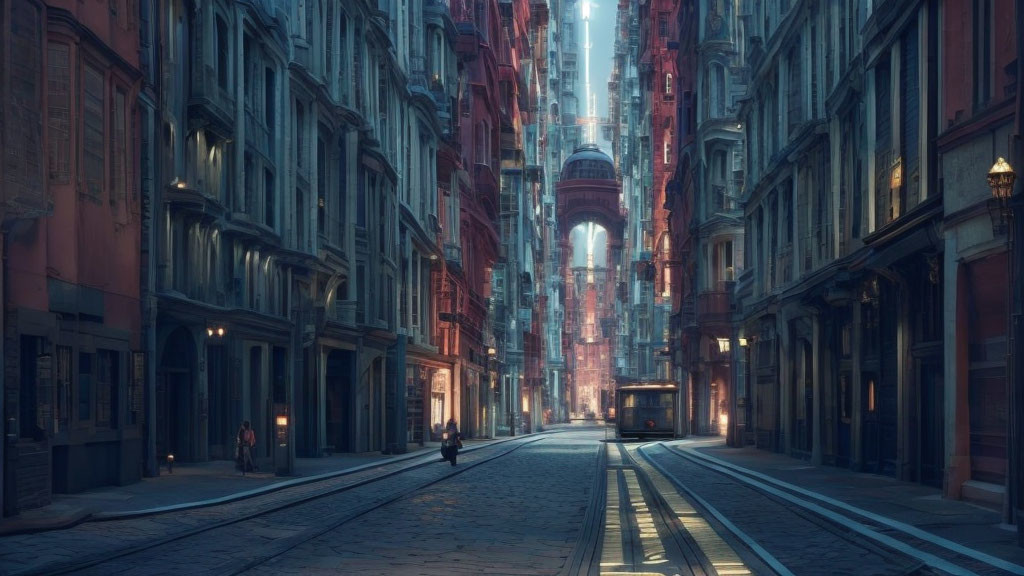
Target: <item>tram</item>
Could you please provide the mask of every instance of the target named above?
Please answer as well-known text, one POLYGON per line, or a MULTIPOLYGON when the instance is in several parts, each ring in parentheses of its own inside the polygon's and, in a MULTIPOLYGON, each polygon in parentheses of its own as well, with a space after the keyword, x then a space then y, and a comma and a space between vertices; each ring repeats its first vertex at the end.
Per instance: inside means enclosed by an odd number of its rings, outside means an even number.
POLYGON ((679 386, 673 381, 660 381, 642 382, 617 382, 615 396, 615 417, 617 437, 623 438, 675 437, 677 428, 679 386))

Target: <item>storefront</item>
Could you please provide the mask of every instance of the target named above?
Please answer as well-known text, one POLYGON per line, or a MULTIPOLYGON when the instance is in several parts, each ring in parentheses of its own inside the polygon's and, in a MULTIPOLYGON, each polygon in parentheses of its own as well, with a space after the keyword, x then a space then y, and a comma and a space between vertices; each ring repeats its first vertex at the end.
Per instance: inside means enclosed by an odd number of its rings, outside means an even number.
POLYGON ((453 415, 450 396, 451 374, 450 368, 437 368, 419 364, 408 364, 406 371, 407 401, 407 442, 421 445, 426 441, 439 441, 448 416, 453 415))

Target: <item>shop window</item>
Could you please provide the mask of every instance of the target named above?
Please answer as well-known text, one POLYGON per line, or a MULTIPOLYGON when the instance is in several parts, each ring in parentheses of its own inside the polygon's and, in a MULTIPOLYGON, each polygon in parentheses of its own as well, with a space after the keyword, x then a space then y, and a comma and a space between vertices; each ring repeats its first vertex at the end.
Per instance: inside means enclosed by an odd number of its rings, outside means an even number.
POLYGON ((117 428, 119 424, 118 419, 119 361, 119 352, 110 350, 99 350, 95 356, 95 369, 94 373, 96 404, 96 425, 102 427, 117 428))
POLYGON ((78 410, 78 421, 84 421, 91 420, 93 415, 92 409, 93 397, 92 383, 93 385, 92 367, 94 354, 81 352, 79 353, 78 384, 78 396, 77 400, 78 410))

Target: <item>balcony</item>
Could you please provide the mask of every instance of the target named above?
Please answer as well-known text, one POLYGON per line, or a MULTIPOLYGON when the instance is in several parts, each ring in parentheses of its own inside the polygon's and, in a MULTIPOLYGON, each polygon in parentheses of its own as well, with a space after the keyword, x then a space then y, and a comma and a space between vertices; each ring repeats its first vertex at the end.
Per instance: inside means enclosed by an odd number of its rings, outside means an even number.
POLYGON ((426 66, 425 57, 421 56, 410 56, 410 76, 409 74, 410 83, 415 86, 426 87, 427 83, 426 66))
POLYGON ((701 293, 697 296, 696 315, 697 323, 702 326, 706 325, 721 324, 728 324, 731 316, 730 299, 730 293, 726 291, 710 291, 701 293))
POLYGON ((445 259, 448 264, 453 266, 462 267, 462 246, 449 243, 444 243, 444 253, 445 259))
POLYGON ((193 55, 191 89, 188 103, 190 110, 190 114, 195 114, 212 121, 214 131, 230 137, 235 123, 234 116, 234 101, 229 90, 232 82, 227 82, 228 89, 222 88, 219 82, 217 71, 214 66, 214 55, 201 53, 193 55))

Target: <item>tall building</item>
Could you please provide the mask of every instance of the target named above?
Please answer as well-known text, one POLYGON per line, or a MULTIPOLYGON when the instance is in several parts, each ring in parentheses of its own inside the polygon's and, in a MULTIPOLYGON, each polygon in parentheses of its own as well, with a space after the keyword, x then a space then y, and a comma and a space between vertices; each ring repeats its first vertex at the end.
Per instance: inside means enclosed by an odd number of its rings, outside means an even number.
POLYGON ((137 187, 141 167, 136 142, 142 128, 136 106, 140 74, 139 18, 128 1, 113 2, 96 11, 74 1, 25 1, 0 4, 0 127, 4 161, 0 169, 3 227, 3 356, 5 443, 3 454, 3 508, 5 516, 51 503, 52 495, 139 480, 146 423, 140 367, 140 266, 141 202, 137 187))
POLYGON ((743 220, 739 199, 744 186, 742 127, 737 118, 740 100, 746 92, 748 72, 739 47, 747 20, 738 16, 738 2, 705 2, 685 5, 687 25, 697 33, 691 66, 692 89, 681 92, 684 121, 681 129, 693 135, 692 149, 680 159, 692 181, 694 192, 690 223, 691 233, 682 266, 690 275, 691 287, 682 306, 693 312, 686 317, 683 361, 692 389, 692 428, 698 434, 725 434, 734 416, 736 402, 734 370, 739 360, 732 315, 735 279, 743 267, 743 220))
POLYGON ((693 358, 689 352, 697 347, 691 343, 698 337, 696 310, 697 291, 696 248, 699 244, 698 228, 691 226, 696 220, 698 198, 697 173, 703 154, 697 138, 697 106, 699 22, 698 0, 683 0, 675 14, 677 73, 673 88, 676 95, 676 142, 679 157, 675 165, 675 174, 666 186, 665 207, 668 212, 668 233, 670 240, 667 268, 672 279, 669 289, 671 312, 669 327, 668 347, 671 360, 672 380, 682 386, 685 409, 686 431, 690 431, 691 412, 690 392, 693 358))
POLYGON ((622 209, 626 217, 619 294, 619 321, 616 366, 617 377, 622 381, 665 381, 680 376, 672 369, 669 342, 673 273, 672 240, 669 234, 669 213, 665 206, 678 157, 676 129, 676 44, 670 38, 675 26, 675 6, 669 2, 630 2, 620 2, 617 17, 617 36, 611 86, 618 92, 609 100, 616 118, 611 119, 612 133, 617 135, 617 171, 622 185, 622 209))
MULTIPOLYGON (((943 211, 941 251, 920 254, 918 264, 927 267, 927 292, 911 291, 914 310, 928 310, 927 316, 916 315, 930 341, 941 342, 941 349, 926 355, 916 371, 923 409, 918 441, 926 458, 919 463, 921 480, 942 486, 947 498, 978 499, 1003 505, 1004 521, 1017 523, 1019 536, 1024 482, 1022 478, 1021 379, 1024 374, 1021 326, 1021 226, 1024 221, 1017 199, 1016 218, 1007 224, 993 203, 990 188, 982 184, 985 170, 1003 156, 1018 173, 1015 195, 1019 200, 1024 153, 1021 141, 1024 120, 1020 79, 1024 73, 1022 37, 1024 11, 1020 5, 1002 2, 945 1, 938 16, 945 22, 934 39, 936 13, 930 9, 918 10, 907 30, 914 30, 942 55, 938 71, 942 97, 919 91, 935 117, 937 140, 921 147, 936 157, 919 154, 920 172, 937 178, 943 211)), ((921 84, 935 75, 922 65, 918 70, 921 84)), ((874 18, 888 20, 895 17, 882 11, 874 18)))
POLYGON ((746 344, 745 376, 755 445, 826 463, 942 487, 947 497, 983 500, 1014 509, 1018 491, 1014 396, 1006 393, 1008 293, 997 288, 1006 270, 1007 246, 987 208, 991 192, 984 184, 987 168, 1000 156, 1015 157, 1007 142, 1019 127, 1014 60, 1017 45, 992 38, 1013 38, 1018 17, 996 17, 991 3, 899 1, 850 4, 742 3, 735 21, 748 32, 741 50, 750 65, 750 82, 738 114, 746 146, 743 194, 746 265, 736 287, 738 341, 746 344))

